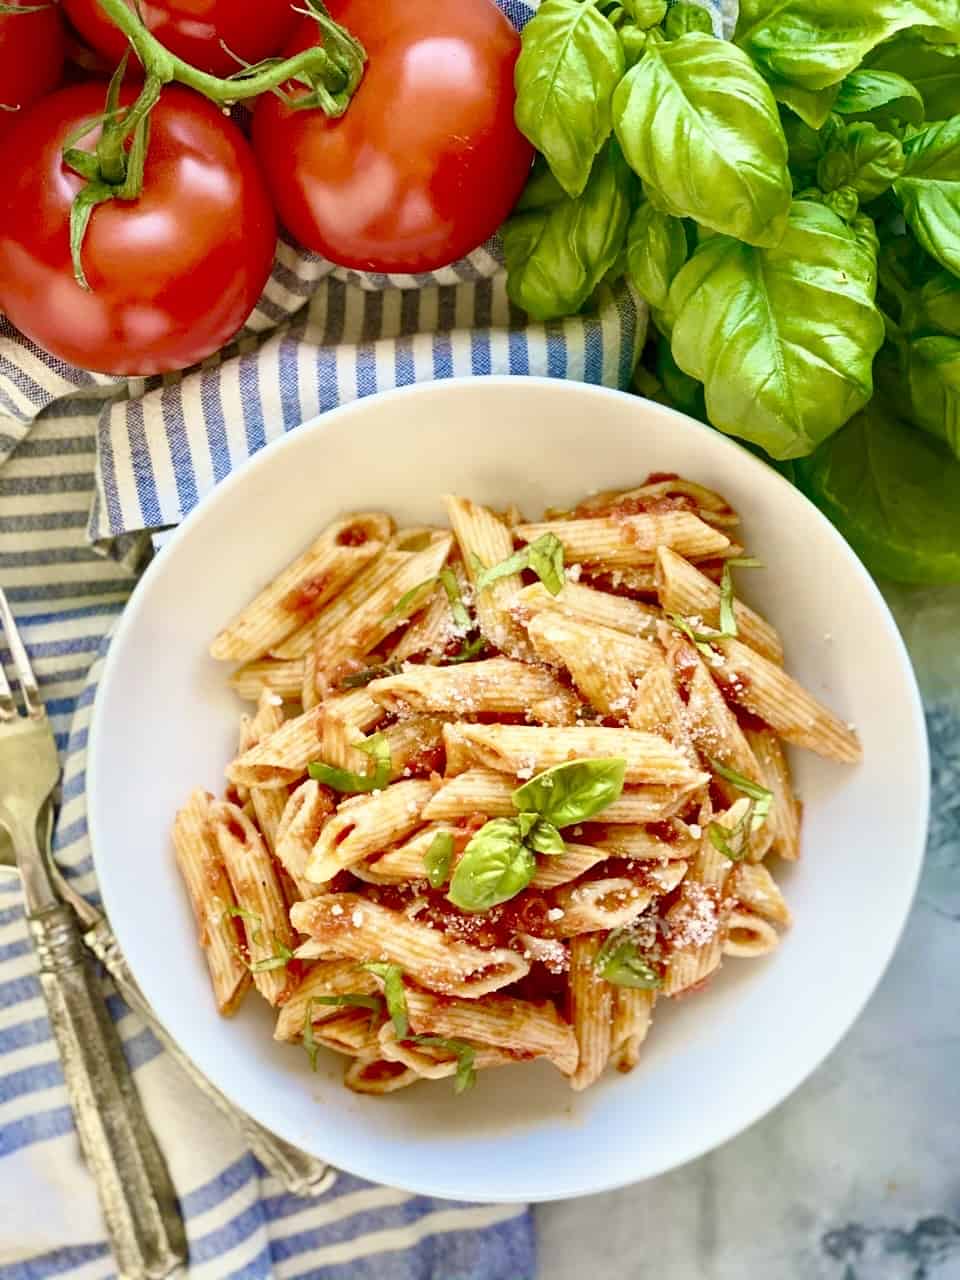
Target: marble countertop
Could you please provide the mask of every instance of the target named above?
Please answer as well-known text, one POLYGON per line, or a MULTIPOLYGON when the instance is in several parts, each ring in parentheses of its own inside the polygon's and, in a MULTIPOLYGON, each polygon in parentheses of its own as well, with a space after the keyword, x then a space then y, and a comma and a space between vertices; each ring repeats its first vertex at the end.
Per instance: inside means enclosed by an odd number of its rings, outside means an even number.
POLYGON ((538 1207, 539 1280, 806 1280, 960 1280, 960 804, 960 589, 890 589, 885 592, 913 657, 927 707, 933 770, 933 815, 923 875, 912 913, 890 966, 868 1006, 842 1042, 807 1082, 769 1115, 723 1147, 665 1176, 612 1193, 538 1207))

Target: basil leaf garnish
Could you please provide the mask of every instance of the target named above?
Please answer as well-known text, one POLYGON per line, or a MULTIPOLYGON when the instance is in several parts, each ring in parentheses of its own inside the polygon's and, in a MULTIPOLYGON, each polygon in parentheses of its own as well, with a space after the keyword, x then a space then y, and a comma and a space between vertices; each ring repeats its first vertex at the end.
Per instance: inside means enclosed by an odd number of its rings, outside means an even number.
POLYGON ((517 819, 497 818, 486 823, 470 840, 454 871, 447 896, 448 900, 465 912, 483 912, 500 903, 508 900, 527 887, 536 870, 535 855, 523 844, 517 819))
MULTIPOLYGON (((533 825, 525 841, 529 847, 538 853, 545 855, 558 855, 566 852, 566 845, 560 832, 552 823, 539 818, 533 825)), ((521 819, 530 815, 520 814, 521 819)))
POLYGON ((365 687, 374 680, 400 674, 401 664, 397 661, 372 666, 345 676, 340 683, 342 688, 352 689, 365 687))
POLYGON ((308 773, 310 777, 337 791, 355 793, 382 790, 389 784, 392 772, 392 761, 389 743, 383 733, 376 733, 367 739, 351 744, 357 749, 369 755, 374 759, 375 767, 371 774, 362 775, 320 762, 313 762, 308 765, 308 773))
POLYGON ((409 1021, 403 981, 403 972, 399 965, 383 962, 367 962, 362 967, 383 981, 388 1014, 392 1021, 397 1038, 402 1040, 407 1038, 409 1031, 409 1021))
POLYGON ((430 885, 435 889, 442 887, 446 882, 449 876, 454 847, 453 837, 450 832, 437 832, 424 856, 424 863, 430 885))
POLYGON ((712 822, 708 825, 707 833, 711 843, 715 849, 734 862, 744 860, 749 850, 749 836, 754 827, 755 802, 751 800, 743 815, 733 828, 727 828, 717 822, 712 822))
POLYGON ((457 664, 471 660, 483 652, 486 642, 482 635, 477 635, 472 639, 464 642, 456 654, 446 658, 447 664, 457 664))
POLYGON ((613 984, 638 989, 656 989, 662 986, 662 979, 656 968, 639 954, 636 944, 624 929, 610 932, 595 960, 595 969, 604 980, 613 984))
POLYGON ((469 629, 472 624, 472 620, 462 598, 458 581, 455 572, 449 567, 445 567, 440 571, 438 578, 447 596, 454 622, 459 627, 469 629))
POLYGON ((520 812, 535 812, 557 828, 585 821, 617 799, 623 790, 627 762, 621 758, 601 758, 574 761, 554 766, 537 775, 513 792, 512 800, 520 812))
POLYGON ((312 1009, 317 997, 307 1000, 302 1035, 302 1044, 308 1055, 312 1071, 316 1072, 319 1047, 314 1036, 312 1018, 312 1009))
POLYGON ((501 578, 512 575, 528 568, 535 573, 549 592, 554 595, 558 594, 564 583, 564 554, 562 544, 555 534, 549 532, 542 535, 533 542, 492 567, 486 568, 477 560, 478 576, 476 582, 476 592, 482 591, 501 578))
POLYGON ((725 637, 733 637, 739 634, 734 610, 733 580, 731 571, 733 567, 763 567, 762 562, 754 557, 738 557, 725 560, 723 568, 720 589, 720 634, 725 637))
POLYGON ((380 626, 403 617, 410 611, 410 607, 416 599, 420 593, 436 585, 439 578, 435 575, 415 585, 401 596, 396 603, 380 621, 380 626))
POLYGON ((474 1047, 461 1040, 441 1037, 433 1035, 423 1034, 413 1037, 414 1043, 431 1045, 448 1051, 456 1055, 458 1062, 454 1085, 455 1093, 459 1094, 472 1086, 476 1079, 474 1047))
POLYGON ((712 770, 749 798, 753 802, 752 830, 757 830, 764 823, 770 812, 774 797, 771 790, 747 778, 737 771, 715 760, 708 758, 712 770))
POLYGON ((309 1003, 315 1003, 326 1006, 337 1006, 366 1008, 377 1013, 382 1008, 383 1002, 382 998, 377 995, 347 993, 340 995, 328 995, 312 997, 309 1003))

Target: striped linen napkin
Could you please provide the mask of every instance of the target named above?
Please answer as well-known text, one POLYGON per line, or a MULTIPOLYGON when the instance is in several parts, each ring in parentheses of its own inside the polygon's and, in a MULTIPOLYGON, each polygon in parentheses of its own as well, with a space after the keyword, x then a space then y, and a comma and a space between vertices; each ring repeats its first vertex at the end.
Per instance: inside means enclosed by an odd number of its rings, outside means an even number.
MULTIPOLYGON (((626 286, 600 293, 593 311, 554 325, 529 324, 507 301, 497 240, 447 269, 421 277, 358 276, 281 241, 272 278, 244 333, 231 347, 187 374, 125 381, 72 369, 23 340, 0 316, 0 574, 30 649, 64 760, 63 795, 55 839, 56 856, 77 890, 97 902, 85 812, 85 750, 101 655, 150 547, 146 536, 176 524, 219 480, 265 444, 314 415, 356 397, 416 381, 466 374, 539 374, 626 386, 645 331, 646 311, 626 286)), ((336 1280, 534 1280, 533 1222, 523 1206, 456 1205, 368 1184, 346 1175, 316 1201, 293 1198, 267 1176, 216 1110, 190 1086, 153 1037, 107 984, 109 1005, 181 1198, 191 1249, 190 1274, 200 1277, 319 1277, 336 1280)), ((59 1065, 43 1006, 16 881, 0 880, 0 1280, 40 1280, 51 1275, 96 1280, 114 1275, 90 1178, 82 1165, 59 1065)), ((537 6, 520 0, 496 0, 519 28, 537 6)))

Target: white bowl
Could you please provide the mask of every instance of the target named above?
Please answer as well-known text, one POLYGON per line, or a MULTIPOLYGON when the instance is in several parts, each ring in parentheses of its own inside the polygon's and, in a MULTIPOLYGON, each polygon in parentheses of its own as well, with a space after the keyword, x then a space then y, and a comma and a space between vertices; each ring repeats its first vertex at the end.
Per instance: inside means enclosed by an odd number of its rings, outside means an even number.
POLYGON ((809 502, 773 471, 726 438, 671 410, 621 393, 574 383, 524 377, 430 383, 349 404, 277 441, 222 483, 179 528, 144 576, 121 620, 99 689, 90 744, 89 811, 96 868, 107 910, 134 974, 168 1030, 223 1093, 276 1133, 354 1174, 424 1194, 489 1201, 544 1200, 596 1192, 665 1172, 730 1138, 789 1095, 839 1041, 876 986, 902 929, 920 867, 928 810, 928 760, 921 706, 906 652, 878 590, 843 540, 809 502), (235 746, 240 706, 226 685, 227 669, 207 657, 207 645, 222 623, 339 511, 378 506, 409 522, 443 520, 439 494, 454 491, 500 507, 516 501, 530 517, 596 489, 640 483, 649 471, 675 471, 722 492, 743 516, 746 543, 768 568, 741 573, 737 588, 781 630, 790 671, 860 731, 866 759, 854 769, 795 752, 796 777, 805 812, 802 861, 776 867, 796 919, 778 952, 763 961, 728 960, 707 993, 659 1006, 639 1067, 627 1077, 612 1072, 584 1094, 574 1094, 550 1066, 530 1063, 483 1074, 474 1090, 457 1098, 447 1082, 425 1084, 383 1099, 357 1097, 340 1085, 341 1061, 331 1056, 313 1076, 304 1052, 271 1041, 271 1017, 264 1003, 250 999, 234 1021, 216 1015, 185 894, 174 866, 168 833, 176 808, 197 784, 218 791, 235 746))

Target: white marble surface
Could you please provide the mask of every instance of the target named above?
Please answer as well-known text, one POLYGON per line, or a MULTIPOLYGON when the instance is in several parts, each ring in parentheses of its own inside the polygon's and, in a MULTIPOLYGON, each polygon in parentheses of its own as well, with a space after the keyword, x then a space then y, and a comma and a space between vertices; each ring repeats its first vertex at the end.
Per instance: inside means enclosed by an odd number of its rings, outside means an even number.
POLYGON ((890 590, 888 596, 915 661, 928 710, 934 777, 934 811, 924 873, 912 914, 891 966, 863 1014, 838 1048, 800 1089, 772 1113, 727 1145, 671 1174, 613 1193, 537 1208, 540 1280, 960 1280, 960 590, 890 590))

